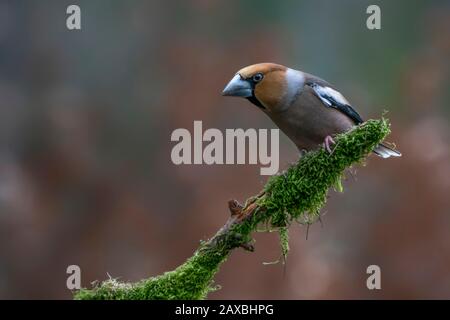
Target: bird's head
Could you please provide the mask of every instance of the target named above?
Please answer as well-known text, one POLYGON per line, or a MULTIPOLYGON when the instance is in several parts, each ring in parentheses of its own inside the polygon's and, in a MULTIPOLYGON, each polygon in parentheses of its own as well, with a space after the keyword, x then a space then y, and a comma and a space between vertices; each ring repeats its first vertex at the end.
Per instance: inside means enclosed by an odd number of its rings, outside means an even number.
POLYGON ((232 96, 245 98, 266 112, 276 112, 282 110, 292 94, 292 90, 291 72, 297 72, 284 66, 272 63, 261 63, 248 66, 238 71, 224 89, 221 95, 228 96, 232 96))

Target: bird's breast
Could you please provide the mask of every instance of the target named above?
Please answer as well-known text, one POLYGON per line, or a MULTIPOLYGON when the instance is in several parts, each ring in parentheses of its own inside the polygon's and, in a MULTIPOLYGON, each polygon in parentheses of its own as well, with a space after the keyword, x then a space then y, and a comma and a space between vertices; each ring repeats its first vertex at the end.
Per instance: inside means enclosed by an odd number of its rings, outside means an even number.
POLYGON ((354 124, 348 117, 336 109, 325 106, 316 96, 312 94, 306 85, 303 90, 295 99, 285 111, 271 114, 268 114, 275 123, 296 145, 301 150, 312 150, 321 145, 327 135, 334 135, 349 130, 354 124))

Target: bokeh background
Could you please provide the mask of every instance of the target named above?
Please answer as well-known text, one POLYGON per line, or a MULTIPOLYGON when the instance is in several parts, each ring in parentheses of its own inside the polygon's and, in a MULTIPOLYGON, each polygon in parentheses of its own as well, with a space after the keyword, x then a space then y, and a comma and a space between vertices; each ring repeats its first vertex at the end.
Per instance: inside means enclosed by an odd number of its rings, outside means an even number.
MULTIPOLYGON (((257 165, 174 166, 170 159, 170 133, 177 128, 193 128, 193 120, 202 120, 204 128, 275 128, 266 116, 246 101, 221 97, 220 91, 237 70, 248 64, 272 61, 315 74, 337 85, 365 118, 378 118, 387 109, 393 132, 388 140, 396 143, 404 157, 386 160, 371 156, 366 167, 358 167, 356 180, 348 176, 343 195, 331 191, 322 226, 313 224, 306 241, 306 226, 291 226, 291 249, 284 277, 282 265, 262 265, 280 256, 277 234, 256 234, 256 252, 252 254, 236 250, 222 268, 215 281, 223 287, 208 297, 212 299, 327 299, 450 298, 450 150, 449 144, 450 90, 450 3, 446 1, 232 1, 152 1, 138 0, 124 1, 0 0, 0 298, 45 299, 71 299, 71 293, 66 287, 66 266, 73 264, 81 266, 83 287, 110 276, 133 282, 174 268, 191 255, 201 240, 209 237, 228 219, 227 199, 243 200, 259 191, 266 182, 257 165), (66 7, 77 3, 82 9, 82 31, 66 30, 66 7), (382 290, 369 291, 366 287, 366 268, 373 263, 382 267, 382 290), (369 31, 366 27, 366 7, 378 3, 382 13, 382 30, 369 31)), ((297 159, 296 147, 281 135, 281 169, 297 159)))

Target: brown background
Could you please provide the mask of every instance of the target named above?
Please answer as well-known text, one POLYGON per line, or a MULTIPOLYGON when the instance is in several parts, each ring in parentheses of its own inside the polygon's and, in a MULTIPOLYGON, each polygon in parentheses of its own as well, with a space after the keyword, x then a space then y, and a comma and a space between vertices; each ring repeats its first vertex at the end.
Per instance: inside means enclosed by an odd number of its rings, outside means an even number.
MULTIPOLYGON (((72 298, 65 285, 67 265, 76 264, 82 267, 82 285, 111 276, 134 281, 172 269, 191 255, 200 240, 211 236, 227 219, 226 201, 232 197, 241 201, 259 191, 265 181, 256 165, 200 166, 174 166, 170 160, 170 133, 177 128, 192 128, 194 120, 202 120, 204 128, 274 128, 273 124, 249 102, 219 96, 224 85, 241 66, 270 60, 315 74, 338 86, 365 118, 377 118, 387 109, 394 133, 388 139, 396 142, 404 155, 401 159, 368 158, 366 167, 358 169, 357 180, 347 179, 343 195, 331 192, 322 229, 319 224, 312 225, 306 242, 304 226, 291 226, 291 250, 284 279, 282 265, 266 266, 261 262, 275 260, 280 253, 276 234, 256 234, 256 252, 252 254, 237 250, 223 266, 215 281, 223 288, 209 296, 213 299, 433 298, 450 298, 450 188, 449 105, 450 7, 447 1, 208 1, 204 0, 188 1, 1 1, 0 6, 0 298, 72 298), (67 4, 78 3, 82 10, 82 31, 68 31, 65 26, 67 4), (382 271, 382 291, 368 291, 365 285, 367 265, 378 264, 382 271), (367 5, 380 4, 382 12, 382 30, 370 31, 365 27, 367 5)), ((282 135, 280 160, 282 169, 298 158, 294 146, 282 135)))

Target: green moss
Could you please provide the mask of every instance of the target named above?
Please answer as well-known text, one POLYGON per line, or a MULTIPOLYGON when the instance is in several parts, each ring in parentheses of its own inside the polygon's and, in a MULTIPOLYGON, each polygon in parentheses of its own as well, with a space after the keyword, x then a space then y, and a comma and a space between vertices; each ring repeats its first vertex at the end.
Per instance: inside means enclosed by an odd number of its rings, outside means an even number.
POLYGON ((212 280, 220 265, 227 257, 228 251, 212 250, 204 248, 204 250, 200 249, 189 259, 182 265, 176 269, 159 276, 150 278, 136 283, 121 283, 114 279, 110 279, 96 286, 92 290, 83 289, 75 294, 75 299, 86 300, 107 300, 111 299, 120 300, 175 299, 203 299, 211 291, 215 289, 212 286, 212 280))
POLYGON ((264 195, 257 199, 258 208, 256 212, 240 223, 231 226, 226 233, 219 231, 213 243, 203 243, 193 256, 175 270, 135 283, 122 283, 112 279, 96 285, 93 289, 83 289, 75 293, 75 299, 89 300, 96 299, 127 299, 131 300, 150 299, 203 299, 213 290, 212 281, 220 266, 227 258, 231 250, 243 244, 251 242, 251 233, 257 230, 258 225, 263 224, 279 231, 282 255, 286 256, 289 250, 288 237, 288 228, 292 222, 311 223, 318 219, 321 208, 325 205, 329 188, 334 187, 338 190, 342 190, 341 180, 345 169, 354 164, 361 163, 377 144, 383 140, 390 132, 388 121, 383 120, 370 120, 348 132, 340 135, 335 139, 337 143, 331 155, 322 149, 306 154, 299 162, 280 174, 270 178, 264 189, 264 195))
POLYGON ((276 227, 287 227, 291 221, 302 221, 308 223, 316 220, 319 216, 320 209, 324 206, 329 188, 333 186, 338 190, 342 191, 341 179, 346 168, 354 164, 361 163, 377 144, 390 133, 388 121, 383 120, 370 120, 358 127, 347 133, 339 135, 336 139, 337 143, 331 155, 323 149, 308 153, 295 165, 288 168, 285 172, 270 179, 265 188, 266 196, 260 200, 259 204, 267 208, 271 226, 276 227))
POLYGON ((289 247, 289 237, 288 228, 286 227, 281 227, 279 230, 280 241, 281 251, 282 256, 284 261, 285 261, 290 248, 289 247))

